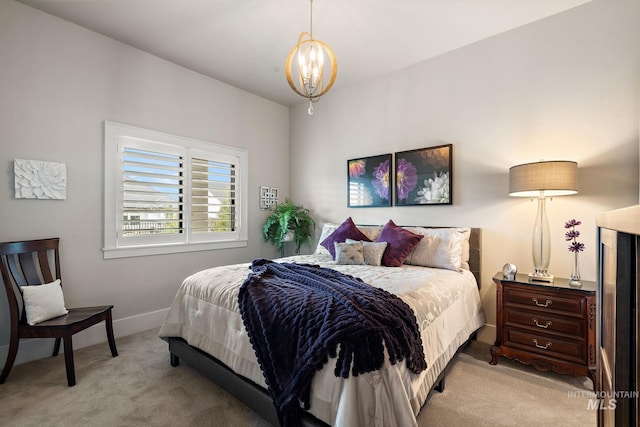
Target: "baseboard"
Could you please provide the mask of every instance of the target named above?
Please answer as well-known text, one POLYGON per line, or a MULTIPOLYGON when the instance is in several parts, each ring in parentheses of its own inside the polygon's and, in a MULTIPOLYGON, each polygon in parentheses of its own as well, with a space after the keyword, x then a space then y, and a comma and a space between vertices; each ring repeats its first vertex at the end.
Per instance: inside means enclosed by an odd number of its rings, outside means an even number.
MULTIPOLYGON (((164 320, 169 308, 120 319, 114 319, 113 323, 114 335, 116 339, 122 337, 155 328, 159 328, 164 320)), ((17 355, 14 365, 16 365, 51 356, 53 349, 54 339, 21 339, 17 355)), ((73 336, 73 348, 77 349, 101 343, 106 343, 107 340, 104 323, 100 323, 89 328, 73 336)), ((0 360, 3 367, 8 351, 8 345, 0 345, 0 360)), ((61 345, 61 352, 64 350, 61 345)))
POLYGON ((485 323, 483 327, 478 330, 477 341, 493 345, 495 341, 496 337, 496 325, 487 324, 485 323))

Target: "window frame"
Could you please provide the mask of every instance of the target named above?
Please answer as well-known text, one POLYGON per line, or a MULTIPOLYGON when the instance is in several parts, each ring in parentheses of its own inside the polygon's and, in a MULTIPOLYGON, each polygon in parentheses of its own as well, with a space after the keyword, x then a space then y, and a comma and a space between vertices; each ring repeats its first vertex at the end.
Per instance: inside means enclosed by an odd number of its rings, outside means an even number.
POLYGON ((104 121, 104 241, 103 254, 105 259, 164 254, 246 247, 248 243, 248 204, 246 203, 248 191, 248 150, 183 137, 113 122, 104 121), (183 202, 187 209, 182 220, 185 224, 184 232, 174 235, 144 235, 133 238, 119 235, 123 221, 123 185, 122 172, 123 168, 122 149, 124 147, 175 154, 183 156, 184 183, 183 202), (195 235, 191 233, 191 158, 225 162, 235 165, 235 217, 236 231, 195 235))

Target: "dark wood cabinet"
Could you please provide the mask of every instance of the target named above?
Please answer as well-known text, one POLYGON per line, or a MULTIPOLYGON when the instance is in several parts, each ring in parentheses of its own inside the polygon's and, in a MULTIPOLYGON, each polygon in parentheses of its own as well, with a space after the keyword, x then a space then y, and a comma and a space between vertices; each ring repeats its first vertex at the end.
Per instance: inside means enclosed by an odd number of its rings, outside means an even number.
POLYGON ((640 426, 639 398, 639 350, 638 343, 639 339, 640 321, 638 313, 638 301, 640 274, 638 267, 640 258, 639 250, 640 240, 640 205, 597 215, 598 257, 598 306, 596 395, 600 402, 598 413, 598 426, 640 426))
POLYGON ((587 376, 595 382, 596 360, 595 342, 596 330, 596 282, 584 281, 581 288, 571 287, 566 279, 555 278, 554 283, 530 282, 527 275, 519 274, 512 280, 504 279, 502 273, 497 273, 493 279, 496 284, 497 306, 497 331, 496 342, 491 348, 492 359, 491 364, 497 365, 500 355, 530 365, 540 370, 580 376, 587 376))

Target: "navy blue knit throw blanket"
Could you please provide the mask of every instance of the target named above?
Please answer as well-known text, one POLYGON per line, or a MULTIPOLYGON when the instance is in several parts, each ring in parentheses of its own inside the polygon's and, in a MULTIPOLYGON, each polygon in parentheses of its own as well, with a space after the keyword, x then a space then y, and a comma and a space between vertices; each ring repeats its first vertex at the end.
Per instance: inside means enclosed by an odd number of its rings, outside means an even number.
POLYGON ((337 357, 335 375, 345 378, 380 369, 384 362, 385 347, 391 364, 404 360, 412 372, 419 373, 426 368, 420 333, 414 313, 408 305, 398 297, 384 290, 364 283, 361 279, 346 275, 334 270, 306 264, 278 263, 263 259, 257 259, 252 262, 250 273, 239 290, 239 305, 243 320, 275 405, 281 426, 300 426, 301 406, 309 410, 311 382, 314 374, 332 357, 337 357))

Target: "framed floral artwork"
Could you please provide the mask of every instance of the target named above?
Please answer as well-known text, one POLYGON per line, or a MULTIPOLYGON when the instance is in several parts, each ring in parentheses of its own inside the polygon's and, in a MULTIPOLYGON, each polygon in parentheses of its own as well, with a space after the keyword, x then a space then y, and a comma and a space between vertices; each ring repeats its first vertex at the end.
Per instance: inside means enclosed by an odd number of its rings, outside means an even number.
POLYGON ((452 144, 443 145, 400 152, 395 152, 395 192, 394 205, 399 206, 432 205, 452 205, 452 188, 451 184, 452 168, 452 144))
POLYGON ((347 161, 347 178, 348 186, 347 191, 348 203, 348 207, 387 207, 391 206, 392 200, 392 154, 384 154, 375 156, 352 159, 347 161))

